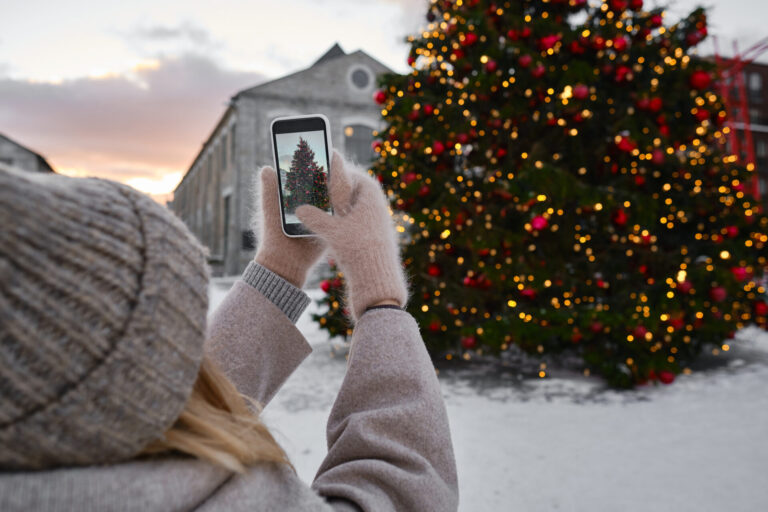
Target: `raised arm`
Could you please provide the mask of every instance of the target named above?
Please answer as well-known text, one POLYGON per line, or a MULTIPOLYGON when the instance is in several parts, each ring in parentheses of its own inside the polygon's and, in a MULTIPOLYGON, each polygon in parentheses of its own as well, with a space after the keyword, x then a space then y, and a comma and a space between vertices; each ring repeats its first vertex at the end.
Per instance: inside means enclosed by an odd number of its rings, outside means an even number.
POLYGON ((234 285, 209 320, 205 351, 221 368, 240 391, 265 406, 295 369, 309 354, 312 349, 293 323, 309 303, 309 298, 299 289, 256 262, 252 262, 238 281, 234 285))
POLYGON ((308 304, 310 299, 301 290, 309 270, 325 250, 325 244, 319 239, 294 239, 286 237, 281 231, 276 172, 267 166, 260 171, 260 216, 254 224, 259 233, 259 247, 255 257, 210 319, 206 350, 241 391, 265 406, 292 372, 312 350, 302 335, 293 325, 308 304))
POLYGON ((376 308, 380 304, 406 305, 407 290, 400 260, 395 231, 384 194, 376 181, 368 175, 347 169, 339 155, 335 154, 330 183, 331 198, 336 215, 332 216, 311 206, 301 206, 296 212, 306 226, 327 241, 345 275, 349 309, 356 322, 346 377, 332 410, 327 427, 328 454, 317 474, 313 488, 337 507, 349 510, 356 508, 368 511, 408 510, 451 511, 458 507, 457 477, 448 421, 437 378, 414 319, 403 310, 376 308))
POLYGON ((433 366, 424 347, 416 322, 407 312, 376 308, 362 315, 355 328, 347 373, 327 424, 328 454, 319 469, 312 487, 322 496, 342 498, 353 502, 365 511, 400 510, 423 510, 446 511, 456 510, 458 503, 457 477, 447 414, 433 366))

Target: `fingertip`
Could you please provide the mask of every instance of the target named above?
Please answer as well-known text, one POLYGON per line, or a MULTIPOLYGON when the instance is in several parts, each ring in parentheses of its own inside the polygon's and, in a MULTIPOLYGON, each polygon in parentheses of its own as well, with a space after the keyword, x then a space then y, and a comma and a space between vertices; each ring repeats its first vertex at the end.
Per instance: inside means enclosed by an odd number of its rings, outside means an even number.
POLYGON ((265 181, 270 180, 276 176, 276 174, 273 168, 269 166, 265 166, 261 168, 261 177, 263 181, 265 181))

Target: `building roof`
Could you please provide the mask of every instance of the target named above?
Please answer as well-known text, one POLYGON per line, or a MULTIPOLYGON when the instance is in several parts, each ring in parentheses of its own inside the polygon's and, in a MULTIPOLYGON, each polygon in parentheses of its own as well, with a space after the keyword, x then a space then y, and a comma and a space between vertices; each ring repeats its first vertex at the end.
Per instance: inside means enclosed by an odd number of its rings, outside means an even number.
POLYGON ((305 72, 310 69, 326 63, 337 58, 358 55, 362 55, 378 63, 385 68, 387 72, 391 73, 395 72, 376 59, 372 57, 362 50, 358 50, 351 53, 347 53, 342 49, 338 43, 334 43, 334 45, 309 67, 297 71, 259 84, 239 91, 232 97, 233 100, 242 95, 254 94, 258 94, 261 89, 276 82, 288 79, 305 72))
POLYGON ((55 172, 51 165, 47 161, 42 155, 35 151, 23 145, 0 132, 0 137, 13 144, 33 154, 37 160, 39 165, 39 169, 43 172, 55 172))
POLYGON ((312 65, 312 67, 316 66, 321 63, 334 58, 346 55, 344 51, 338 43, 334 43, 334 45, 322 56, 312 65))

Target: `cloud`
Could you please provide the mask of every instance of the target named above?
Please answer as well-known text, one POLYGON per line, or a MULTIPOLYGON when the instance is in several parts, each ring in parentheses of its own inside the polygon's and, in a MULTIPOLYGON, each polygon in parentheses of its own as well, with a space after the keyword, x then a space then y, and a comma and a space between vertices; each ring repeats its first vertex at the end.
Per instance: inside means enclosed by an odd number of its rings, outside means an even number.
POLYGON ((118 31, 117 34, 131 46, 137 47, 138 50, 145 50, 151 47, 155 52, 160 45, 179 46, 189 49, 197 53, 210 54, 224 47, 222 42, 213 38, 205 28, 188 21, 184 21, 175 26, 157 25, 140 26, 128 31, 118 31))
POLYGON ((37 83, 0 77, 0 131, 41 152, 55 168, 74 174, 89 174, 147 185, 152 179, 168 188, 167 174, 185 171, 225 108, 230 97, 239 90, 263 81, 265 77, 261 74, 224 69, 209 57, 191 54, 175 57, 165 57, 143 62, 125 73, 82 78, 55 83, 37 83))

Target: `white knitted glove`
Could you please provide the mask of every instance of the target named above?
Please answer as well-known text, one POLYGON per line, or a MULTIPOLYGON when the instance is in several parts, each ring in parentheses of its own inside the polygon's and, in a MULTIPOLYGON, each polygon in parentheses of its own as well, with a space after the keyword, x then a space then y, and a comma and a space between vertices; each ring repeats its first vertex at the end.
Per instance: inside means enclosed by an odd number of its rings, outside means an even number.
POLYGON ((362 170, 354 169, 334 150, 330 176, 330 197, 334 212, 333 216, 313 206, 307 205, 300 206, 295 213, 306 227, 326 241, 344 274, 347 284, 347 303, 353 320, 357 320, 369 306, 388 300, 394 301, 402 307, 406 304, 408 296, 406 281, 400 259, 395 226, 390 214, 387 199, 378 182, 362 170))

